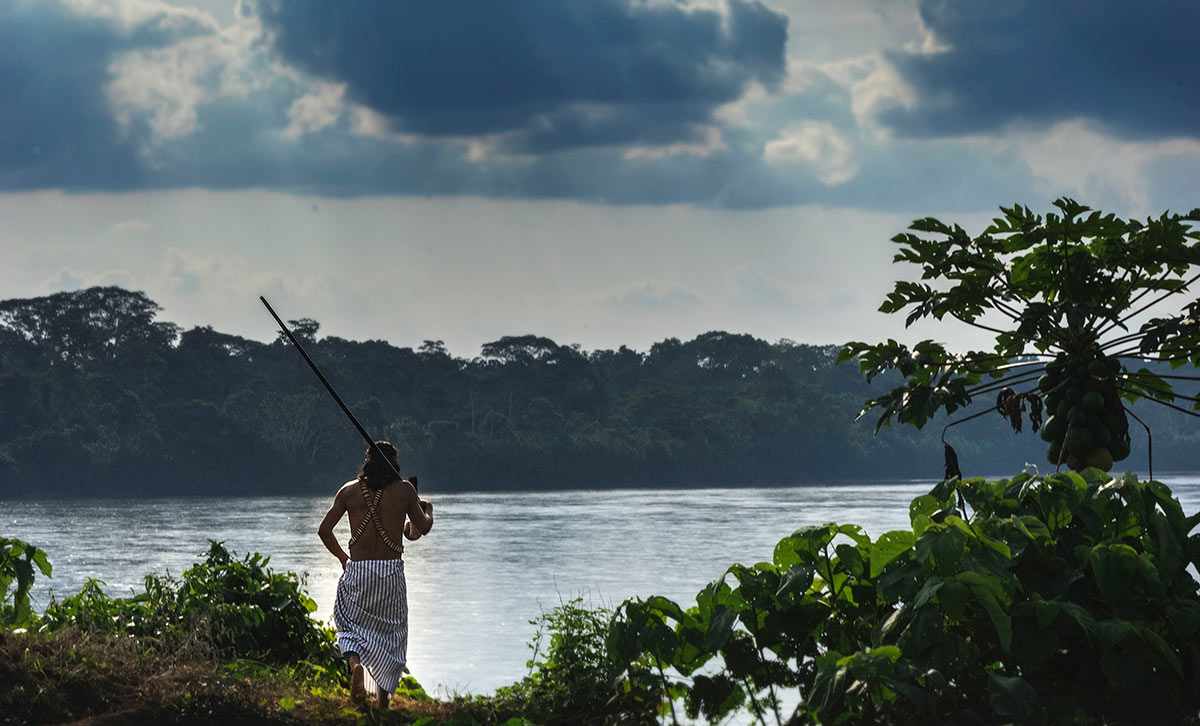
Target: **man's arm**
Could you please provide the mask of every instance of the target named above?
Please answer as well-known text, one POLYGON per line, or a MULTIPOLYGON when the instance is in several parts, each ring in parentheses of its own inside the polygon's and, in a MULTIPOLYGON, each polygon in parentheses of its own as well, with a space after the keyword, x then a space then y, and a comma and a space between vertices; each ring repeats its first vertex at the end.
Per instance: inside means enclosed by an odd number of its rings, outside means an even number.
MULTIPOLYGON (((421 538, 422 535, 414 528, 413 523, 410 518, 405 523, 403 531, 403 536, 410 541, 415 541, 421 538)), ((406 479, 413 485, 414 491, 416 491, 417 483, 417 478, 414 474, 406 479)))
POLYGON ((318 535, 329 552, 337 558, 344 568, 346 562, 349 558, 334 534, 334 528, 346 512, 346 508, 342 488, 337 494, 330 508, 324 517, 318 529, 318 535))
MULTIPOLYGON (((419 536, 428 533, 433 525, 433 507, 431 503, 420 499, 412 485, 406 482, 411 491, 407 513, 411 526, 411 532, 419 536)), ((406 525, 404 534, 411 539, 417 538, 409 536, 410 527, 406 525)))

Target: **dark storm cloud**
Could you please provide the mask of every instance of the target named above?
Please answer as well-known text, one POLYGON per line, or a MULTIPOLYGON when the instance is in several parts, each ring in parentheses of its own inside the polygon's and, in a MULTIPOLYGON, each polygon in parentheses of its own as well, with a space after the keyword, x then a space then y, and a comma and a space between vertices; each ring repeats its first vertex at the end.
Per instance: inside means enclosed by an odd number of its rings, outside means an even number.
POLYGON ((433 136, 455 136, 512 132, 511 146, 534 151, 623 143, 657 143, 692 140, 717 106, 738 99, 753 80, 774 88, 785 74, 786 17, 753 0, 730 0, 728 14, 632 0, 522 0, 518 3, 453 0, 425 3, 399 3, 388 0, 331 3, 320 0, 259 0, 258 13, 277 53, 292 65, 327 80, 346 83, 350 98, 388 117, 399 130, 433 136))
POLYGON ((178 38, 205 30, 199 22, 186 14, 150 15, 128 28, 109 18, 76 14, 57 2, 13 0, 0 4, 0 87, 3 91, 3 110, 0 114, 0 189, 67 187, 133 188, 143 181, 136 143, 115 122, 105 94, 110 62, 122 51, 159 46, 178 38))
POLYGON ((919 10, 925 25, 949 51, 932 54, 892 53, 891 60, 919 96, 915 108, 891 107, 880 118, 901 133, 922 137, 995 131, 1011 123, 1049 124, 1064 119, 1089 118, 1114 134, 1130 138, 1200 136, 1200 57, 1195 48, 1195 30, 1200 26, 1200 3, 1180 0, 1144 0, 1140 2, 1097 2, 1093 0, 1012 0, 1003 3, 980 0, 921 0, 919 10))
POLYGON ((848 90, 821 75, 811 77, 804 91, 770 94, 743 105, 751 118, 745 123, 713 121, 716 107, 742 97, 749 84, 777 85, 783 72, 784 21, 758 3, 734 0, 725 15, 665 3, 541 0, 471 4, 470 10, 438 3, 386 3, 371 17, 366 3, 265 3, 259 8, 269 27, 268 43, 218 29, 200 17, 146 2, 144 17, 132 23, 51 0, 0 2, 0 78, 8 102, 0 116, 0 191, 52 188, 94 191, 196 187, 215 189, 268 189, 332 196, 386 195, 566 199, 615 204, 681 204, 733 208, 757 208, 812 203, 879 209, 970 209, 1006 201, 1028 201, 1029 170, 1013 156, 964 143, 908 140, 877 144, 857 126, 848 90), (774 163, 764 158, 764 145, 803 119, 819 119, 848 141, 857 175, 831 186, 803 162, 774 163), (309 75, 344 82, 347 95, 300 132, 293 130, 299 100, 318 90, 309 75), (353 103, 366 104, 408 134, 399 138, 362 127, 353 103), (251 92, 221 85, 223 78, 244 79, 251 92), (128 57, 126 52, 161 48, 161 57, 128 57), (279 57, 307 73, 278 73, 279 57), (122 93, 107 95, 115 73, 122 93), (199 68, 194 77, 174 76, 186 68, 199 68))
POLYGON ((981 150, 959 142, 940 144, 903 140, 865 155, 858 177, 832 189, 810 174, 773 167, 760 156, 761 140, 751 132, 725 131, 726 147, 704 155, 683 153, 627 159, 623 147, 588 146, 535 155, 515 161, 504 157, 470 159, 458 142, 426 140, 402 144, 353 134, 344 121, 290 143, 277 132, 286 122, 287 104, 266 93, 252 99, 227 99, 204 106, 194 134, 158 148, 153 184, 160 187, 198 186, 217 189, 270 188, 335 197, 386 195, 415 196, 478 196, 497 199, 562 199, 619 205, 682 204, 735 209, 752 209, 815 203, 885 210, 929 209, 948 210, 976 209, 1003 201, 1037 202, 1041 197, 1030 198, 1029 168, 1011 154, 981 150))

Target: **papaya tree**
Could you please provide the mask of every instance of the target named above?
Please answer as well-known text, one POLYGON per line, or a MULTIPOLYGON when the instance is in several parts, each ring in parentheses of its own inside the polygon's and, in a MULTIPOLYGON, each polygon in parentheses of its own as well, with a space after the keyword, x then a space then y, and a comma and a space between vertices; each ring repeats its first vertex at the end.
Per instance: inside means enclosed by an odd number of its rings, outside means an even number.
MULTIPOLYGON (((1200 399, 1175 392, 1172 382, 1200 380, 1199 376, 1165 374, 1150 370, 1144 363, 1164 360, 1173 368, 1200 365, 1200 302, 1190 288, 1200 277, 1200 208, 1183 215, 1166 213, 1142 222, 1096 211, 1063 197, 1052 204, 1058 210, 1042 216, 1019 204, 1008 208, 977 236, 933 218, 920 219, 891 240, 901 247, 893 261, 918 266, 921 279, 899 281, 880 307, 882 313, 906 313, 906 327, 922 319, 951 320, 991 333, 995 343, 990 350, 953 352, 941 343, 926 339, 910 347, 893 340, 877 344, 851 342, 842 349, 841 360, 855 360, 868 379, 893 370, 903 378, 900 385, 865 404, 861 415, 878 411, 876 430, 895 421, 922 427, 938 413, 951 414, 983 399, 989 405, 969 418, 998 411, 1019 431, 1025 417, 1048 444, 1047 458, 1053 465, 1107 470, 1131 453, 1128 403, 1141 399, 1200 417, 1200 399), (1151 317, 1162 302, 1181 302, 1162 317, 1151 317)), ((958 466, 947 447, 947 477, 958 466)))

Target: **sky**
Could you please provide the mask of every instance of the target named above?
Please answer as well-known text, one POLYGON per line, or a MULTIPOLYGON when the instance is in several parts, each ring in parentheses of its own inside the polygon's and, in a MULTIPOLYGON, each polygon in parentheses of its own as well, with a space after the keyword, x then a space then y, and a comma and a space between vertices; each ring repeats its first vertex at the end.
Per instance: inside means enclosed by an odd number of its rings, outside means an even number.
POLYGON ((1119 214, 1143 216, 1200 207, 1200 60, 1191 47, 1200 4, 1178 0, 1115 1, 849 0, 523 0, 517 3, 272 0, 0 0, 0 298, 26 297, 108 283, 144 291, 163 306, 163 318, 269 340, 274 331, 256 296, 266 294, 286 318, 315 317, 326 334, 414 345, 436 338, 466 357, 499 336, 534 333, 590 348, 648 344, 718 329, 813 343, 934 336, 964 346, 982 342, 969 331, 903 326, 875 310, 893 280, 909 273, 892 265, 889 239, 917 217, 938 216, 978 231, 1000 206, 1018 202, 1043 211, 1062 194, 1119 214))

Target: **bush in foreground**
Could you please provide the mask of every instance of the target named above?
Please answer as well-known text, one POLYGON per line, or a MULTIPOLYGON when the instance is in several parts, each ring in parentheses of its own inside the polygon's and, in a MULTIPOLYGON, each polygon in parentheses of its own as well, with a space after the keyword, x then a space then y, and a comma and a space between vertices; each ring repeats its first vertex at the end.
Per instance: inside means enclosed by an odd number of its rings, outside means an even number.
MULTIPOLYGON (((359 723, 366 714, 350 704, 343 669, 328 628, 310 618, 315 606, 296 574, 270 571, 267 557, 254 553, 240 558, 215 541, 203 558, 176 579, 148 574, 143 591, 125 599, 108 596, 97 581, 89 579, 77 594, 51 603, 40 617, 32 609, 28 598, 35 568, 48 575, 52 569, 46 553, 28 543, 10 539, 0 542, 1 617, 0 642, 0 724, 61 722, 84 718, 106 723, 160 722, 165 723, 359 723)), ((636 675, 644 671, 609 657, 606 638, 611 612, 587 609, 575 599, 537 617, 528 677, 490 697, 464 696, 441 702, 432 698, 409 676, 394 695, 388 712, 371 712, 370 719, 382 723, 453 724, 556 724, 653 723, 661 699, 650 680, 638 680, 644 687, 617 689, 618 677, 627 671, 636 675)))
POLYGON ((1186 516, 1166 485, 1089 470, 1042 476, 1023 475, 1001 481, 951 479, 911 502, 911 529, 884 533, 872 542, 857 525, 828 524, 799 530, 777 543, 772 562, 734 566, 698 594, 695 605, 685 609, 664 597, 628 600, 617 611, 609 636, 611 651, 631 661, 647 658, 661 667, 661 684, 690 715, 716 720, 741 710, 761 722, 779 720, 797 724, 1021 723, 1044 724, 1196 723, 1200 700, 1200 596, 1189 566, 1200 563, 1200 535, 1190 535, 1200 515, 1186 516), (795 708, 779 714, 788 695, 795 708))
POLYGON ((276 665, 304 663, 313 670, 334 677, 341 667, 331 630, 310 617, 317 605, 305 591, 301 580, 295 573, 271 571, 268 558, 256 552, 238 558, 215 540, 202 560, 184 571, 179 579, 152 574, 145 577, 144 591, 129 598, 113 598, 104 593, 98 580, 88 580, 79 593, 49 604, 37 627, 43 632, 69 627, 88 633, 124 634, 170 647, 199 640, 212 649, 214 656, 226 660, 244 658, 276 665))
POLYGON ((527 676, 516 684, 498 689, 494 697, 486 699, 496 717, 520 715, 537 723, 556 724, 652 724, 657 722, 658 708, 661 698, 646 662, 636 661, 626 664, 614 659, 608 651, 607 635, 612 613, 605 609, 590 609, 584 606, 581 599, 575 599, 542 614, 531 622, 538 629, 530 645, 533 652, 527 676), (626 670, 631 674, 626 687, 616 688, 626 670))

